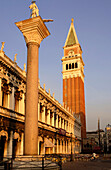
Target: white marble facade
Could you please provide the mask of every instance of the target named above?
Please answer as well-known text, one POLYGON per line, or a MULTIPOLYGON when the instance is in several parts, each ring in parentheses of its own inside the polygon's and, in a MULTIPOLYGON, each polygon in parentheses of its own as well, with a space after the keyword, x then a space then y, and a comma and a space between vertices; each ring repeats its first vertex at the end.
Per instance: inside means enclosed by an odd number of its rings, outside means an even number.
MULTIPOLYGON (((0 153, 0 157, 4 156, 13 157, 11 156, 23 155, 24 128, 25 114, 25 105, 26 83, 26 74, 25 70, 20 68, 15 61, 10 60, 10 58, 5 55, 4 51, 0 51, 0 153)), ((75 118, 72 112, 67 109, 65 105, 63 107, 52 95, 51 97, 50 90, 48 93, 45 89, 45 84, 43 89, 39 84, 39 88, 38 119, 39 134, 38 141, 38 154, 42 155, 43 154, 50 154, 54 153, 71 154, 71 137, 72 139, 72 149, 73 153, 77 152, 81 152, 81 129, 80 131, 81 125, 80 120, 75 118)))

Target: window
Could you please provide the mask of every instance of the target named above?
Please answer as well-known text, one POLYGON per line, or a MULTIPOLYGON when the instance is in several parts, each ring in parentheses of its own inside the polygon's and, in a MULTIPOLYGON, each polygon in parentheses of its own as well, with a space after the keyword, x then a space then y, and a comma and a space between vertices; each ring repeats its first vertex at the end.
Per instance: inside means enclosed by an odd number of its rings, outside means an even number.
POLYGON ((71 64, 69 64, 69 69, 71 69, 71 64))
POLYGON ((72 69, 74 69, 74 63, 72 63, 72 69))
POLYGON ((68 70, 68 64, 66 64, 66 70, 68 70))
POLYGON ((78 63, 76 61, 75 66, 75 68, 78 68, 78 63))

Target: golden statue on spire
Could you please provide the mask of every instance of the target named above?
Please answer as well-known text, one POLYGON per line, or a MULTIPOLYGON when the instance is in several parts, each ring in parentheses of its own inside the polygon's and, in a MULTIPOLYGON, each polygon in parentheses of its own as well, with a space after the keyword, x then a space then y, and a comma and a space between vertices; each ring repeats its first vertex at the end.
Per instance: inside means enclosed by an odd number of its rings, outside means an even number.
POLYGON ((37 2, 32 0, 32 4, 28 7, 31 9, 31 16, 29 17, 33 18, 39 16, 39 10, 36 4, 34 3, 37 2))

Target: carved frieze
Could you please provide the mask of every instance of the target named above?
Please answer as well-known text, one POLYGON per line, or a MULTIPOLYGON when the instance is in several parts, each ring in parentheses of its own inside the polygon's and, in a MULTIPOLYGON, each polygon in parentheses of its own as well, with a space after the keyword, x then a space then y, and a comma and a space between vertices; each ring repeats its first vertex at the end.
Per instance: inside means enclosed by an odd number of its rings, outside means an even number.
POLYGON ((56 107, 54 106, 52 106, 51 109, 52 112, 56 112, 56 107))
POLYGON ((49 102, 47 105, 47 109, 50 110, 51 110, 52 104, 49 102))
POLYGON ((2 91, 5 92, 6 94, 10 94, 12 91, 12 87, 10 83, 4 79, 2 79, 2 85, 1 83, 2 91), (9 83, 9 84, 8 85, 8 83, 9 83))
POLYGON ((23 80, 20 85, 18 87, 18 91, 23 91, 21 92, 26 93, 26 86, 23 82, 23 80))

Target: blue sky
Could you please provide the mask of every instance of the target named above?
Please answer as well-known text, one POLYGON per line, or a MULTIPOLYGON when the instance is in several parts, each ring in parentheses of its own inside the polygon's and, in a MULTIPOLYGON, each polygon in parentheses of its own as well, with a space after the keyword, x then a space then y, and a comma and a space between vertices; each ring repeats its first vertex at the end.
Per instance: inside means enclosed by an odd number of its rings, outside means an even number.
MULTIPOLYGON (((58 0, 38 0, 37 5, 39 8, 41 17, 44 19, 52 19, 55 21, 52 23, 48 23, 46 24, 51 34, 50 36, 43 40, 40 47, 39 54, 39 72, 41 87, 45 82, 46 86, 46 90, 51 89, 51 94, 55 91, 55 97, 58 101, 62 103, 62 66, 61 59, 63 55, 63 49, 70 25, 72 16, 74 19, 74 23, 79 42, 82 48, 83 52, 83 58, 85 65, 85 87, 86 109, 86 114, 87 130, 96 130, 98 117, 100 118, 101 128, 105 128, 108 123, 111 124, 111 59, 111 0, 58 0)), ((13 60, 16 53, 17 53, 17 62, 20 67, 23 68, 23 64, 26 63, 27 55, 27 50, 23 36, 14 23, 18 21, 24 20, 30 18, 30 13, 29 6, 32 0, 9 0, 5 0, 0 2, 0 42, 5 41, 5 49, 4 47, 5 54, 13 60)))

